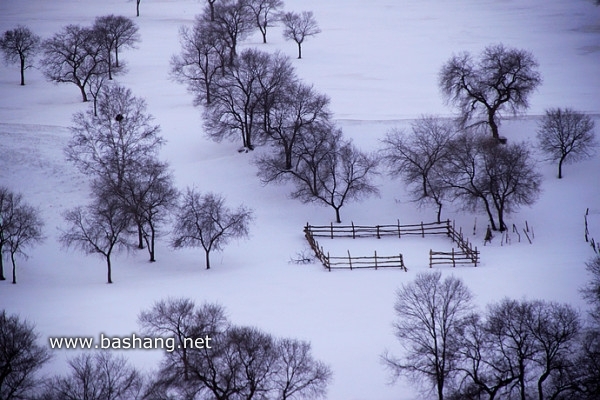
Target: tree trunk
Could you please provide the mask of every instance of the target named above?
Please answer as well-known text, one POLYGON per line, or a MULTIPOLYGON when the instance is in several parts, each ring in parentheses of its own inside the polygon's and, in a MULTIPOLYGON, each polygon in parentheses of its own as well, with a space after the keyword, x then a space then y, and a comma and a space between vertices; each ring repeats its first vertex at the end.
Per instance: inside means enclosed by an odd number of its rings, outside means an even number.
POLYGON ((118 43, 115 43, 115 65, 118 69, 119 65, 118 50, 118 43))
POLYGON ((12 270, 12 284, 16 284, 17 283, 16 276, 16 263, 13 252, 11 252, 12 270))
POLYGON ((334 207, 336 215, 336 221, 337 223, 341 223, 340 212, 339 207, 334 207))
POLYGON ((112 77, 112 65, 111 52, 109 49, 108 54, 108 59, 107 63, 108 67, 108 79, 110 80, 114 79, 112 77))
POLYGON ((210 269, 210 260, 209 253, 210 255, 210 250, 205 250, 205 258, 206 268, 207 270, 210 269))
POLYGON ((437 216, 437 223, 441 223, 441 216, 442 208, 443 204, 439 201, 436 200, 436 203, 438 207, 437 216))
POLYGON ((298 43, 298 59, 299 59, 303 58, 300 56, 302 56, 301 47, 301 43, 298 42, 297 45, 298 43))
POLYGON ((486 212, 488 215, 488 216, 492 230, 497 231, 498 229, 496 224, 492 213, 488 202, 484 197, 483 200, 485 206, 486 212))
POLYGON ((137 224, 138 234, 138 249, 144 249, 144 238, 142 224, 140 223, 137 224))
POLYGON ((140 9, 140 4, 141 0, 136 0, 136 12, 137 12, 136 16, 138 17, 140 16, 140 12, 139 7, 140 9))
POLYGON ((156 236, 155 230, 152 224, 149 224, 151 232, 150 236, 149 236, 145 233, 144 238, 148 250, 150 259, 148 260, 151 262, 155 262, 155 234, 156 236))
POLYGON ((6 278, 4 274, 3 255, 2 250, 0 246, 0 281, 6 280, 6 278))
POLYGON ((562 166, 564 161, 566 157, 566 155, 562 155, 559 161, 558 168, 558 179, 562 179, 562 166))
POLYGON ((112 284, 112 274, 111 261, 110 254, 106 256, 107 266, 107 283, 112 284))
POLYGON ((87 94, 85 90, 85 85, 83 85, 77 84, 81 92, 83 102, 87 102, 88 100, 87 94))
POLYGON ((21 80, 20 85, 23 86, 25 85, 25 74, 24 76, 25 68, 25 59, 22 55, 20 58, 20 72, 21 80))
POLYGON ((495 120, 495 110, 493 109, 489 109, 488 107, 488 123, 492 132, 492 134, 493 138, 498 140, 500 139, 499 134, 498 126, 495 120))

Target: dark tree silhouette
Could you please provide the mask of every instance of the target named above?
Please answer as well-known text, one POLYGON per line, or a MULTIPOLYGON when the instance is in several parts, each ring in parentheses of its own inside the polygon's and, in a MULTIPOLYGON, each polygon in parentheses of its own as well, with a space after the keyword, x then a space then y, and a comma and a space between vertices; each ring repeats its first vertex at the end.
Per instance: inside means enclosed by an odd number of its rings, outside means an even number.
POLYGON ((60 241, 65 247, 78 249, 88 254, 99 254, 105 259, 107 266, 107 283, 112 283, 112 265, 111 258, 114 252, 130 246, 126 239, 127 229, 131 224, 129 215, 125 213, 119 203, 114 199, 98 199, 96 203, 85 208, 80 207, 67 211, 64 216, 68 226, 61 234, 60 241))
POLYGON ((330 119, 331 113, 328 108, 330 100, 327 96, 316 92, 313 87, 294 80, 283 87, 278 98, 269 109, 266 120, 266 129, 270 142, 276 150, 275 154, 267 154, 260 158, 257 163, 259 167, 261 180, 266 183, 277 180, 279 176, 292 169, 295 163, 294 153, 297 143, 309 128, 315 124, 326 124, 330 119))
MULTIPOLYGON (((212 31, 218 35, 220 39, 224 42, 229 50, 229 55, 227 65, 232 67, 237 56, 237 48, 239 43, 250 35, 254 28, 254 23, 251 11, 248 7, 246 0, 226 0, 217 2, 214 6, 214 17, 211 22, 212 31)), ((205 15, 209 14, 205 12, 205 15)))
POLYGON ((204 17, 197 18, 191 31, 188 27, 181 27, 179 34, 182 49, 180 54, 171 57, 171 75, 176 81, 187 85, 188 91, 195 96, 194 105, 210 105, 213 82, 221 75, 225 73, 225 64, 227 48, 218 34, 212 30, 211 24, 204 17))
POLYGON ((68 25, 51 38, 42 43, 43 55, 41 66, 47 79, 57 83, 73 83, 79 88, 84 102, 88 101, 86 89, 89 81, 93 76, 106 73, 106 61, 102 46, 94 30, 90 28, 85 28, 78 25, 68 25))
POLYGON ((444 184, 451 188, 456 198, 462 201, 466 208, 476 209, 481 203, 489 218, 492 230, 506 230, 505 215, 524 205, 531 205, 536 201, 540 192, 541 176, 537 171, 535 161, 532 157, 528 146, 524 143, 520 144, 499 145, 495 139, 487 138, 468 133, 458 136, 450 145, 450 156, 446 158, 443 168, 443 176, 444 184), (495 218, 494 213, 497 217, 497 223, 495 218))
POLYGON ((295 198, 305 203, 314 202, 322 203, 330 206, 335 210, 336 222, 341 223, 340 210, 348 201, 361 199, 373 195, 378 195, 379 191, 373 182, 374 176, 378 174, 377 169, 379 161, 375 156, 360 151, 349 141, 342 140, 342 131, 328 124, 312 127, 302 138, 295 150, 297 163, 293 169, 286 172, 287 177, 294 183, 295 189, 291 194, 291 198, 295 198))
POLYGON ((39 210, 23 201, 23 196, 18 193, 14 193, 6 187, 0 186, 0 280, 5 280, 3 268, 3 251, 7 250, 10 255, 12 266, 12 283, 17 284, 16 271, 16 255, 19 254, 27 258, 25 250, 27 247, 41 242, 44 238, 42 232, 44 224, 40 216, 39 210))
POLYGON ((108 78, 112 79, 113 68, 117 68, 117 72, 121 66, 119 59, 119 49, 124 48, 134 48, 140 40, 137 25, 130 19, 123 16, 116 16, 111 14, 105 16, 97 17, 92 28, 98 36, 98 40, 104 49, 107 62, 108 78), (114 62, 113 59, 113 52, 114 54, 114 62))
POLYGON ((598 146, 595 139, 594 126, 594 122, 591 117, 582 113, 569 108, 563 109, 557 108, 547 110, 538 127, 537 136, 540 148, 547 154, 552 161, 558 161, 558 178, 561 179, 563 175, 562 172, 563 163, 568 162, 573 162, 590 157, 594 154, 594 147, 598 146))
POLYGON ((282 0, 248 0, 248 6, 252 12, 255 22, 256 27, 260 30, 263 39, 263 43, 267 43, 267 28, 272 27, 273 23, 283 6, 284 5, 282 0))
POLYGON ((437 207, 437 221, 440 222, 443 203, 448 193, 448 186, 443 182, 442 171, 444 160, 449 154, 449 145, 456 136, 457 130, 452 123, 443 121, 433 117, 424 117, 413 123, 411 132, 407 133, 399 130, 393 130, 387 134, 383 141, 383 160, 388 166, 390 175, 394 177, 401 177, 411 189, 414 201, 423 204, 433 201, 437 207))
POLYGON ((128 212, 133 212, 132 218, 138 229, 138 248, 144 248, 143 229, 144 218, 141 213, 135 212, 140 210, 141 206, 137 201, 142 199, 126 197, 131 193, 124 190, 125 179, 132 179, 152 160, 156 159, 157 152, 164 141, 159 135, 160 127, 152 124, 152 116, 146 113, 146 104, 143 99, 135 97, 130 90, 118 85, 112 85, 102 90, 99 97, 97 115, 91 109, 84 112, 77 112, 74 116, 71 131, 73 136, 65 150, 68 160, 73 162, 81 172, 95 177, 97 184, 101 182, 105 186, 99 192, 109 195, 109 191, 120 200, 123 208, 128 212))
POLYGON ((442 280, 441 273, 437 271, 432 273, 420 273, 412 283, 402 285, 398 292, 394 309, 398 318, 395 324, 395 334, 406 350, 406 354, 401 360, 386 354, 382 358, 396 377, 405 374, 428 380, 435 389, 438 400, 444 400, 446 383, 456 371, 459 352, 460 331, 466 323, 472 308, 470 291, 460 279, 450 276, 442 280))
POLYGON ((232 210, 225 205, 225 200, 221 195, 210 193, 202 195, 193 189, 188 189, 184 195, 176 217, 174 230, 173 247, 177 248, 188 247, 202 247, 205 251, 206 270, 210 268, 210 252, 214 250, 219 251, 233 239, 248 237, 249 225, 253 218, 251 210, 243 206, 239 206, 236 210, 232 210))
POLYGON ((35 34, 27 27, 19 25, 15 29, 6 31, 0 39, 0 49, 4 54, 4 58, 7 63, 14 63, 19 62, 20 66, 20 85, 25 86, 25 70, 30 67, 28 61, 33 58, 38 50, 41 39, 38 35, 35 34))
POLYGON ((133 218, 137 226, 142 228, 138 231, 138 249, 140 233, 145 242, 149 255, 149 262, 156 261, 155 241, 160 232, 161 227, 165 222, 177 204, 178 192, 174 185, 172 174, 169 172, 168 165, 153 158, 148 158, 140 162, 135 168, 126 172, 120 187, 114 187, 115 181, 99 178, 93 182, 93 191, 98 198, 105 198, 112 197, 116 199, 124 210, 133 218))
POLYGON ((151 310, 142 312, 139 318, 143 331, 149 335, 173 337, 177 344, 173 352, 166 353, 157 376, 149 386, 150 399, 162 399, 168 393, 183 398, 202 398, 231 399, 253 399, 257 398, 286 400, 306 398, 317 399, 325 397, 327 385, 331 379, 330 367, 312 357, 310 343, 293 339, 277 339, 257 328, 232 325, 226 318, 222 307, 215 304, 204 304, 198 308, 190 299, 167 299, 156 303, 151 310), (192 348, 183 345, 185 338, 211 337, 212 347, 192 348))
POLYGON ((284 89, 287 83, 295 77, 293 69, 288 58, 279 54, 274 55, 253 49, 245 49, 240 54, 237 61, 227 74, 215 83, 210 107, 206 108, 204 113, 206 130, 209 136, 215 140, 219 141, 226 137, 240 134, 243 149, 253 150, 257 139, 265 138, 265 119, 279 92, 284 89))
POLYGON ((496 140, 500 140, 498 126, 503 110, 515 113, 529 108, 529 97, 542 82, 538 69, 538 63, 530 52, 523 50, 505 47, 501 44, 487 46, 476 62, 468 51, 454 56, 443 66, 439 76, 439 84, 443 95, 447 102, 458 108, 461 122, 465 124, 477 115, 483 116, 483 120, 474 122, 478 124, 485 124, 490 128, 492 135, 496 140))
POLYGON ((94 400, 126 400, 140 398, 143 385, 143 377, 140 372, 130 365, 123 356, 115 356, 109 351, 98 351, 93 353, 82 354, 69 360, 70 374, 53 378, 48 382, 45 397, 52 400, 77 400, 81 399, 94 400))
POLYGON ((0 310, 0 398, 4 400, 17 400, 31 398, 34 390, 38 388, 41 382, 35 375, 51 357, 48 347, 37 344, 39 336, 35 331, 33 326, 27 322, 22 320, 16 315, 8 315, 5 310, 0 310))
POLYGON ((287 12, 282 15, 281 20, 284 26, 283 36, 287 40, 292 40, 298 45, 298 59, 302 59, 302 45, 306 38, 317 34, 321 32, 315 19, 312 11, 304 11, 301 13, 287 12))

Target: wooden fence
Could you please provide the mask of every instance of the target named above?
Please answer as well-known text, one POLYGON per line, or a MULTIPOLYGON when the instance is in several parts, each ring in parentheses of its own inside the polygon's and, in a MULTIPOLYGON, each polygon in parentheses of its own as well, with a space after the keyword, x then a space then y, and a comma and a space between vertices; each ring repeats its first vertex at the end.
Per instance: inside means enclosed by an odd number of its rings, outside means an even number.
POLYGON ((366 269, 391 268, 399 268, 407 271, 402 254, 395 256, 378 256, 376 250, 373 256, 352 257, 348 249, 348 256, 338 257, 340 256, 330 256, 328 251, 326 254, 323 247, 317 242, 309 229, 305 228, 305 236, 311 248, 321 263, 330 271, 333 269, 366 269))
POLYGON ((397 224, 391 225, 381 225, 369 226, 355 225, 352 221, 351 225, 335 225, 332 223, 327 226, 316 226, 306 225, 305 230, 310 231, 311 235, 315 237, 328 237, 332 239, 336 237, 343 238, 354 238, 375 237, 379 239, 384 236, 392 236, 400 238, 404 235, 417 235, 423 237, 430 235, 443 234, 449 236, 450 220, 440 223, 424 223, 408 225, 401 225, 398 219, 397 224))
MULTIPOLYGON (((306 238, 317 257, 328 270, 332 268, 331 262, 334 258, 325 253, 322 247, 316 242, 315 237, 342 238, 354 238, 374 237, 379 239, 384 236, 392 236, 400 238, 403 236, 416 235, 423 237, 431 235, 446 235, 459 246, 460 251, 442 252, 435 252, 430 249, 430 267, 439 264, 459 264, 472 263, 476 267, 480 260, 479 251, 463 235, 461 230, 456 230, 453 222, 449 220, 439 223, 435 222, 405 225, 400 225, 399 219, 395 225, 379 225, 371 226, 355 225, 352 221, 351 225, 338 225, 312 226, 307 223, 304 229, 306 238)), ((378 257, 375 251, 375 257, 349 257, 335 257, 336 260, 346 260, 351 270, 356 265, 369 265, 368 268, 376 268, 383 264, 377 260, 386 261, 385 264, 401 264, 406 271, 402 256, 378 257), (357 263, 353 262, 356 258, 357 263)))
POLYGON ((469 264, 473 263, 477 267, 478 257, 479 252, 471 253, 473 252, 456 251, 453 247, 451 252, 435 252, 432 250, 430 250, 430 259, 429 263, 431 269, 433 265, 450 264, 454 267, 458 264, 469 264))

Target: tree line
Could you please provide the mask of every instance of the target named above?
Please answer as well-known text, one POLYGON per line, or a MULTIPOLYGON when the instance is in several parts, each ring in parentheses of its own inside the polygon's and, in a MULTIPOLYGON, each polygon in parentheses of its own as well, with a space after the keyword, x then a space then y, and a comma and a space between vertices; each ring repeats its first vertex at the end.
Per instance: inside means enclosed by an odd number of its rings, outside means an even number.
POLYGON ((436 399, 541 399, 596 399, 600 390, 600 258, 596 257, 586 265, 591 277, 583 292, 591 307, 590 319, 584 319, 574 307, 568 304, 539 300, 516 300, 507 298, 489 305, 483 313, 474 308, 471 291, 460 279, 450 275, 443 280, 440 272, 418 274, 413 282, 403 285, 398 291, 394 308, 398 317, 394 325, 394 332, 406 353, 400 358, 387 352, 382 355, 382 360, 394 377, 407 376, 422 382, 436 399))
POLYGON ((39 335, 32 324, 16 315, 9 315, 3 309, 0 313, 0 398, 7 400, 25 399, 30 400, 109 400, 224 399, 271 399, 276 400, 324 398, 333 374, 330 367, 313 357, 310 342, 290 338, 278 338, 255 327, 236 325, 229 321, 222 306, 208 303, 198 306, 189 298, 158 300, 151 309, 142 311, 137 319, 144 335, 173 339, 175 344, 172 351, 165 351, 157 370, 144 373, 131 365, 125 357, 116 355, 110 350, 89 350, 68 360, 68 373, 40 378, 39 371, 52 357, 47 346, 39 344, 39 335), (210 345, 203 348, 188 348, 183 340, 208 337, 212 340, 210 345))

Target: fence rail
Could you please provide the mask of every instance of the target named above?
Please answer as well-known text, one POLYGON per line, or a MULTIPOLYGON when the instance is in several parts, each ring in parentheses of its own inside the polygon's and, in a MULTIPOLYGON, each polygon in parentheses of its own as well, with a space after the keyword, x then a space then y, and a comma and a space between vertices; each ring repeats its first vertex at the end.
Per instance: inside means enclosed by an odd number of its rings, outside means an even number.
POLYGON ((321 263, 330 271, 333 269, 366 269, 391 268, 399 268, 407 271, 402 254, 395 256, 378 256, 376 250, 373 256, 366 256, 352 257, 349 250, 347 256, 342 257, 338 256, 330 256, 328 252, 326 253, 311 233, 309 229, 305 229, 305 236, 310 246, 321 263))
POLYGON ((462 251, 455 251, 453 247, 451 252, 435 252, 432 250, 430 250, 430 269, 434 265, 442 265, 450 264, 454 267, 458 264, 469 264, 473 263, 477 266, 478 257, 478 253, 473 254, 462 251), (473 255, 477 259, 473 260, 473 255))
POLYGON ((449 220, 440 223, 436 222, 402 225, 398 219, 397 224, 368 226, 351 224, 352 225, 338 225, 312 226, 307 223, 304 229, 306 238, 317 257, 329 271, 333 268, 377 268, 385 266, 400 267, 406 271, 402 254, 398 256, 384 257, 377 256, 376 251, 373 257, 351 257, 348 251, 348 257, 330 257, 318 243, 314 237, 343 238, 358 238, 371 237, 380 238, 386 236, 392 236, 400 238, 403 236, 416 235, 423 237, 431 235, 446 235, 459 246, 460 251, 442 252, 435 252, 430 249, 430 266, 441 264, 463 264, 472 263, 476 267, 480 260, 479 251, 463 235, 461 230, 456 230, 453 222, 449 220), (335 267, 343 263, 344 267, 335 267))
POLYGON ((438 234, 449 235, 449 220, 442 223, 425 223, 405 225, 401 225, 398 219, 397 224, 369 226, 359 225, 355 225, 352 221, 351 225, 336 225, 332 224, 323 226, 314 226, 307 224, 305 229, 308 229, 314 237, 328 237, 332 239, 336 237, 345 238, 352 238, 373 237, 380 238, 386 236, 392 236, 400 238, 404 235, 417 235, 423 237, 427 235, 434 235, 438 234))

